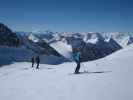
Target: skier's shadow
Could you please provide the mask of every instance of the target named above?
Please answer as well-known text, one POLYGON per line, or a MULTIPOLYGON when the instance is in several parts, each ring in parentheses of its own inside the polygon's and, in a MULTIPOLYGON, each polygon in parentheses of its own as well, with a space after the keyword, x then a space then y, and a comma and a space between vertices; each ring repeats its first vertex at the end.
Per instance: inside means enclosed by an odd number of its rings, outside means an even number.
MULTIPOLYGON (((91 71, 93 72, 89 71, 86 71, 82 72, 77 73, 77 75, 80 74, 98 74, 109 73, 113 71, 91 71)), ((69 75, 74 74, 76 73, 72 73, 69 75)))
POLYGON ((79 72, 79 74, 86 74, 84 73, 89 74, 96 74, 109 73, 113 71, 91 71, 93 72, 89 71, 85 71, 83 72, 79 72))

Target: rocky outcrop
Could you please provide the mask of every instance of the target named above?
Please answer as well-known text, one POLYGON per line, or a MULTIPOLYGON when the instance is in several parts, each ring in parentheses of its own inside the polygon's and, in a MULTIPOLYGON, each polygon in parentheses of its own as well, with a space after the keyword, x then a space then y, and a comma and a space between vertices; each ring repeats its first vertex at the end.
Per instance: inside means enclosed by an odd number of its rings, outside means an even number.
POLYGON ((10 30, 12 29, 10 29, 5 25, 1 23, 0 24, 0 45, 11 46, 19 46, 19 42, 20 42, 18 37, 17 37, 16 33, 14 33, 10 30))

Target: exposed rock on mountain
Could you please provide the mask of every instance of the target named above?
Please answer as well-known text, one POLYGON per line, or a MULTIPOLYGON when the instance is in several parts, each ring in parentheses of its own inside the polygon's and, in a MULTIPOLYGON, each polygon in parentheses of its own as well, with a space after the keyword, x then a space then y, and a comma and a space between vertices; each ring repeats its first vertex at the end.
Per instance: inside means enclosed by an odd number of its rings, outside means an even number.
POLYGON ((28 38, 27 36, 28 40, 27 38, 28 41, 26 42, 30 42, 28 44, 30 45, 24 44, 28 46, 27 47, 33 46, 31 48, 31 49, 38 53, 41 54, 53 55, 56 56, 61 57, 61 56, 58 52, 48 45, 48 43, 47 43, 42 39, 40 39, 37 35, 33 34, 29 34, 28 38), (35 50, 36 50, 37 51, 35 51, 35 50))
POLYGON ((12 29, 10 29, 5 25, 1 23, 0 24, 0 45, 13 46, 19 46, 20 44, 19 38, 17 37, 16 33, 14 33, 10 30, 12 29))

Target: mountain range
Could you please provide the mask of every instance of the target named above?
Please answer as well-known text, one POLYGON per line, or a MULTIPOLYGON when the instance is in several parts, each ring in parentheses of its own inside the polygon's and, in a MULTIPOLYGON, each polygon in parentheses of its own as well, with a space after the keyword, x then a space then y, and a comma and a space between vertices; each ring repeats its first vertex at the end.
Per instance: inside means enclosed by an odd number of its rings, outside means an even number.
MULTIPOLYGON (((33 32, 14 32, 4 24, 0 23, 0 48, 1 50, 0 55, 4 54, 3 53, 4 48, 5 46, 5 51, 8 50, 9 50, 10 53, 15 47, 14 55, 11 55, 11 57, 6 56, 12 61, 11 59, 17 59, 16 56, 17 54, 17 56, 20 55, 15 52, 16 50, 21 51, 20 53, 22 54, 24 53, 30 56, 25 57, 21 57, 24 58, 18 61, 24 61, 30 59, 31 56, 34 56, 39 55, 44 57, 42 58, 46 60, 44 61, 50 61, 45 59, 47 58, 52 59, 53 57, 55 62, 53 64, 66 61, 72 61, 73 59, 73 53, 80 51, 81 53, 81 61, 87 61, 94 60, 105 57, 106 56, 113 53, 114 52, 127 47, 129 45, 133 43, 133 34, 131 33, 124 33, 116 32, 112 33, 98 32, 93 33, 93 32, 84 33, 78 32, 80 33, 74 32, 55 32, 47 31, 41 32, 43 31, 33 32), (59 60, 60 58, 60 62, 59 60)), ((7 54, 8 56, 8 51, 7 54)))

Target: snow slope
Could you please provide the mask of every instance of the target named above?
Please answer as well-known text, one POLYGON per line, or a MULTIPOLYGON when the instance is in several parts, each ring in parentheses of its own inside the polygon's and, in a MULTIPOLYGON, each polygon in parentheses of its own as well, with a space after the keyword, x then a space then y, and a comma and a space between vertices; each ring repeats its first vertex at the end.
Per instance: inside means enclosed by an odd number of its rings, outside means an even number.
POLYGON ((41 64, 41 69, 37 70, 30 68, 32 64, 25 62, 21 63, 17 63, 7 66, 0 68, 0 99, 3 100, 132 100, 133 96, 133 89, 132 87, 133 81, 131 77, 133 76, 133 45, 130 45, 130 46, 102 59, 101 59, 94 61, 82 63, 81 72, 83 73, 76 75, 72 74, 74 71, 76 64, 73 62, 69 62, 58 65, 51 65, 41 64), (86 70, 88 73, 83 72, 86 70))
POLYGON ((72 49, 71 45, 69 45, 61 41, 56 41, 58 42, 51 43, 50 46, 52 47, 62 55, 66 58, 73 58, 71 57, 72 55, 72 49))

